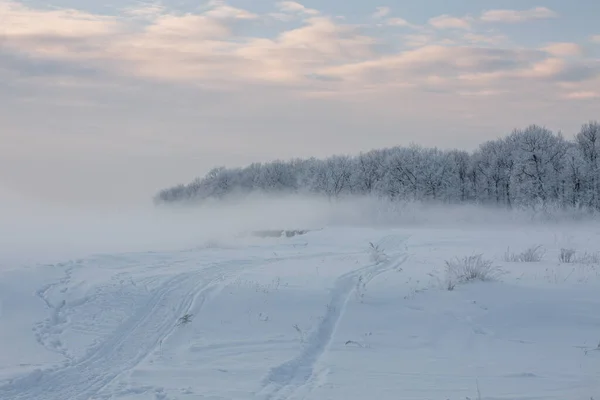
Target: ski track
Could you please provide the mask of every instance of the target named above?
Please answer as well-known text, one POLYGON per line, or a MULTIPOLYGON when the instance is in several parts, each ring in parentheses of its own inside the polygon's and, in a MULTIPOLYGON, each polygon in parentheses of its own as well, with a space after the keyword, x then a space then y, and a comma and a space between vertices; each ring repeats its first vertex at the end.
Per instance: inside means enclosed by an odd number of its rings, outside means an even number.
POLYGON ((325 314, 316 328, 306 342, 303 350, 298 356, 282 364, 271 369, 264 381, 261 389, 256 393, 255 398, 267 400, 303 399, 317 386, 324 381, 327 372, 326 368, 317 369, 319 361, 328 348, 332 340, 339 322, 344 313, 348 302, 355 289, 359 277, 363 277, 362 282, 363 286, 383 273, 400 267, 408 258, 404 253, 390 261, 360 268, 340 276, 336 281, 332 291, 332 295, 325 314))
POLYGON ((285 255, 272 257, 254 257, 242 259, 233 259, 191 272, 178 273, 163 281, 161 285, 153 290, 131 316, 98 345, 91 347, 85 356, 78 359, 71 356, 66 348, 53 342, 52 336, 53 332, 61 332, 60 326, 66 322, 61 314, 66 308, 79 306, 95 301, 94 297, 86 298, 74 304, 67 305, 64 301, 57 305, 53 305, 46 296, 53 289, 60 286, 66 287, 70 284, 74 268, 84 266, 81 260, 58 264, 56 266, 65 268, 65 276, 57 282, 46 285, 38 290, 36 294, 52 312, 46 321, 38 323, 34 329, 38 342, 47 349, 62 354, 66 361, 61 365, 44 370, 38 369, 24 376, 9 380, 0 386, 0 400, 86 400, 111 398, 113 393, 102 393, 105 388, 121 375, 136 366, 176 329, 178 319, 194 306, 201 307, 211 291, 221 288, 238 275, 250 267, 262 266, 285 260, 297 260, 319 258, 331 253, 322 253, 285 255))
POLYGON ((64 366, 48 370, 37 370, 24 377, 13 380, 0 388, 0 398, 7 400, 33 399, 40 400, 90 400, 118 376, 134 367, 140 362, 167 336, 176 328, 177 320, 188 311, 197 299, 222 284, 223 274, 231 271, 219 265, 214 267, 209 267, 193 273, 180 273, 168 279, 159 287, 153 290, 144 305, 102 343, 83 357, 64 366))

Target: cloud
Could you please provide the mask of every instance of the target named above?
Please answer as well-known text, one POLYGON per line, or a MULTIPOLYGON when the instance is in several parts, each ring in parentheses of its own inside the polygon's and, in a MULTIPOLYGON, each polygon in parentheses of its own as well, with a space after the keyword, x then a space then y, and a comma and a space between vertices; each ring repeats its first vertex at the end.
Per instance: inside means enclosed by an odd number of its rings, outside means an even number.
POLYGON ((75 10, 36 10, 14 1, 0 1, 0 15, 2 15, 2 33, 11 37, 36 37, 51 36, 67 38, 83 38, 95 36, 116 34, 122 31, 122 26, 116 18, 97 15, 75 10))
MULTIPOLYGON (((373 56, 371 46, 377 41, 373 38, 359 33, 358 28, 318 14, 294 2, 279 3, 282 10, 301 13, 305 16, 300 27, 286 30, 271 38, 235 35, 231 25, 237 20, 244 19, 254 20, 256 16, 252 13, 229 6, 221 2, 213 2, 203 13, 195 14, 150 13, 152 22, 141 26, 127 25, 117 17, 97 18, 93 15, 75 11, 49 12, 31 10, 22 5, 8 14, 7 43, 14 52, 31 56, 100 66, 120 74, 125 73, 133 76, 178 81, 193 81, 214 87, 234 86, 241 83, 261 83, 294 84, 315 82, 307 77, 318 68, 331 63, 348 62, 373 56), (26 16, 39 23, 27 25, 32 29, 23 35, 20 23, 26 16), (71 37, 59 36, 63 31, 71 37)), ((144 10, 137 15, 149 15, 144 10)))
POLYGON ((352 83, 354 88, 363 87, 372 91, 378 88, 382 93, 387 90, 406 91, 413 93, 416 89, 434 93, 451 93, 473 97, 474 93, 488 97, 505 94, 510 90, 514 93, 524 92, 524 81, 528 90, 549 91, 554 96, 562 96, 563 85, 569 85, 568 91, 587 91, 600 89, 600 62, 588 60, 568 61, 536 49, 508 49, 458 45, 449 46, 441 45, 426 45, 396 54, 358 63, 326 68, 321 72, 328 75, 340 77, 344 83, 352 83))
POLYGON ((596 43, 600 44, 600 35, 594 35, 590 37, 590 40, 592 43, 596 43))
MULTIPOLYGON (((36 10, 15 2, 0 2, 7 16, 5 42, 10 52, 0 63, 11 71, 19 71, 18 63, 31 63, 31 68, 22 68, 22 74, 43 74, 44 68, 56 75, 62 62, 67 72, 72 67, 71 80, 99 73, 188 84, 213 90, 238 90, 241 85, 274 85, 299 95, 339 96, 364 91, 372 93, 420 88, 429 92, 484 93, 488 96, 501 91, 503 85, 531 79, 555 83, 592 81, 598 74, 598 63, 586 60, 579 44, 565 42, 551 43, 540 49, 513 48, 503 34, 476 31, 476 18, 442 15, 429 20, 429 24, 437 29, 422 27, 412 34, 401 36, 400 48, 383 54, 376 46, 386 43, 380 38, 364 33, 359 26, 326 16, 299 3, 288 1, 277 3, 281 16, 290 15, 300 20, 300 26, 283 28, 272 36, 241 36, 235 26, 241 20, 254 25, 265 21, 258 14, 231 6, 220 0, 211 2, 198 13, 173 13, 161 7, 149 6, 127 10, 128 15, 135 15, 147 21, 142 24, 118 17, 101 16, 74 10, 36 10), (37 22, 25 24, 25 20, 37 22)), ((389 18, 382 23, 416 27, 403 19, 389 18)), ((378 9, 382 19, 390 10, 383 7, 378 9)), ((494 13, 487 11, 487 19, 494 13)), ((574 93, 581 88, 570 88, 574 93)))
POLYGON ((259 16, 246 10, 234 7, 228 5, 222 0, 211 0, 209 3, 209 10, 203 14, 209 17, 219 19, 233 19, 244 20, 255 19, 259 16))
POLYGON ((391 13, 391 9, 388 7, 383 6, 381 7, 377 7, 375 12, 372 15, 373 18, 380 19, 384 17, 385 17, 391 13))
POLYGON ((417 33, 413 34, 403 35, 403 40, 404 44, 410 48, 420 47, 428 45, 434 44, 436 40, 436 36, 432 34, 422 33, 417 33))
POLYGON ((308 8, 301 4, 297 2, 293 1, 282 1, 277 3, 279 10, 286 13, 292 13, 312 15, 316 15, 320 14, 318 10, 308 8))
POLYGON ((518 77, 525 78, 539 79, 560 82, 581 82, 593 79, 600 73, 600 66, 597 62, 595 65, 584 63, 572 63, 557 57, 550 57, 536 63, 529 69, 523 71, 519 71, 518 77))
POLYGON ((278 21, 285 22, 290 21, 294 19, 294 16, 291 15, 287 13, 281 12, 272 12, 268 14, 269 17, 278 21))
POLYGON ((549 19, 558 17, 558 14, 554 11, 545 7, 537 7, 527 10, 515 10, 503 9, 489 10, 482 13, 480 20, 484 22, 503 23, 519 23, 539 19, 549 19))
POLYGON ((318 72, 317 69, 329 63, 349 62, 354 60, 373 56, 371 45, 375 42, 371 37, 360 35, 353 26, 340 25, 327 17, 311 17, 306 20, 303 26, 280 33, 275 39, 254 38, 239 46, 233 53, 245 64, 240 67, 239 74, 248 78, 261 80, 265 82, 298 83, 304 80, 306 75, 318 72))
POLYGON ((385 21, 386 23, 386 25, 393 26, 414 26, 406 20, 401 18, 396 17, 394 18, 390 18, 385 21))
MULTIPOLYGON (((193 40, 202 40, 218 38, 224 38, 230 36, 230 31, 228 26, 218 21, 218 18, 212 18, 208 15, 194 15, 190 14, 179 16, 180 15, 165 14, 157 18, 152 25, 147 26, 140 32, 130 35, 122 35, 125 43, 129 38, 131 46, 142 45, 142 41, 156 40, 158 44, 177 41, 183 44, 187 43, 193 40)), ((148 42, 143 44, 150 45, 148 42)))
POLYGON ((495 45, 500 45, 507 42, 508 38, 504 35, 500 34, 489 35, 481 34, 470 32, 465 32, 461 37, 465 42, 478 45, 484 44, 495 45))
POLYGON ((467 30, 471 28, 471 23, 470 18, 460 18, 454 17, 447 15, 442 15, 429 19, 428 23, 432 26, 438 29, 463 29, 467 30))
POLYGON ((428 24, 433 27, 440 30, 470 30, 478 23, 488 23, 492 22, 501 23, 516 23, 539 19, 555 18, 559 15, 548 8, 542 7, 539 7, 528 10, 517 10, 501 9, 484 11, 479 17, 474 17, 469 15, 462 17, 453 16, 446 14, 437 16, 429 19, 428 24))
POLYGON ((529 66, 543 57, 537 52, 518 50, 496 49, 481 47, 459 46, 427 45, 418 48, 364 62, 328 68, 328 74, 337 75, 347 79, 353 79, 380 76, 386 80, 396 75, 398 78, 410 76, 410 81, 414 84, 425 81, 430 77, 459 78, 464 75, 471 74, 494 73, 515 70, 529 66))
POLYGON ((580 56, 583 54, 583 50, 581 46, 575 43, 563 42, 559 43, 553 43, 549 44, 543 48, 543 50, 554 56, 563 57, 580 56))
POLYGON ((165 12, 165 7, 155 4, 148 4, 143 6, 133 7, 128 7, 121 10, 124 15, 130 18, 145 20, 152 20, 165 12))
POLYGON ((575 100, 583 100, 596 99, 600 98, 600 90, 599 92, 591 91, 578 91, 576 92, 571 92, 566 94, 564 98, 575 100))

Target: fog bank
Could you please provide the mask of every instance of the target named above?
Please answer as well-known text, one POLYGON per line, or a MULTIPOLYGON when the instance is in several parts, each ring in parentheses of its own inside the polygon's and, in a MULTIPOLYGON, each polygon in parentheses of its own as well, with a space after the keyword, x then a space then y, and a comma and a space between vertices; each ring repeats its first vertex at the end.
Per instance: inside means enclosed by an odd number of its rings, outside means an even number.
POLYGON ((237 240, 237 236, 249 231, 272 229, 317 229, 330 226, 413 227, 516 229, 528 226, 546 226, 560 224, 581 224, 598 223, 590 214, 549 210, 505 210, 463 205, 458 206, 397 202, 365 197, 353 197, 329 202, 321 197, 253 195, 242 200, 214 201, 191 207, 143 207, 118 211, 72 209, 35 203, 4 192, 0 201, 0 266, 7 267, 32 263, 63 261, 96 253, 162 251, 194 248, 212 240, 237 240))

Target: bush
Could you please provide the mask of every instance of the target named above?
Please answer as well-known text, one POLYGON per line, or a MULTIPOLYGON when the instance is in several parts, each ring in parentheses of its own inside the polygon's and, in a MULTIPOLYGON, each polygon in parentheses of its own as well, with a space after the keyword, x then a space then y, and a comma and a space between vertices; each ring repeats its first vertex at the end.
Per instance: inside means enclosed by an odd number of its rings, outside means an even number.
POLYGON ((516 254, 510 252, 510 247, 506 252, 504 258, 505 262, 539 262, 543 258, 544 252, 542 246, 537 246, 531 247, 527 249, 521 253, 516 254))
POLYGON ((573 249, 562 248, 559 257, 559 261, 562 263, 573 263, 587 265, 600 265, 600 252, 592 253, 586 252, 580 255, 576 255, 576 251, 573 249))
POLYGON ((587 252, 575 258, 576 263, 587 265, 600 265, 600 253, 587 253, 587 252))
POLYGON ((446 261, 447 285, 447 290, 453 290, 457 283, 466 283, 474 281, 492 281, 498 279, 503 272, 499 267, 493 265, 492 261, 483 259, 483 255, 479 254, 460 258, 450 261, 446 261))
POLYGON ((574 262, 575 257, 574 257, 576 252, 574 249, 566 248, 561 248, 560 254, 559 257, 559 261, 562 263, 570 263, 574 262))

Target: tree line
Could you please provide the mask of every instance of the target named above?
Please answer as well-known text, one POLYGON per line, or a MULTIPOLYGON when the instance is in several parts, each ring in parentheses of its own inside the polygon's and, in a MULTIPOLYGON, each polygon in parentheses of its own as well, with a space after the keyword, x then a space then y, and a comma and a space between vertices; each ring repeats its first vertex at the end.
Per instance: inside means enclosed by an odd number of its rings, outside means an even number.
POLYGON ((355 195, 369 195, 390 199, 445 203, 471 203, 502 206, 510 208, 545 205, 594 210, 600 210, 600 123, 592 121, 583 125, 572 140, 565 139, 562 134, 537 125, 515 130, 506 137, 485 142, 472 152, 457 150, 443 150, 415 145, 367 151, 354 156, 337 155, 324 159, 313 158, 252 164, 243 168, 214 168, 204 176, 186 185, 179 185, 160 191, 154 198, 155 204, 201 202, 208 199, 220 199, 253 193, 292 193, 321 195, 331 199, 355 195))

